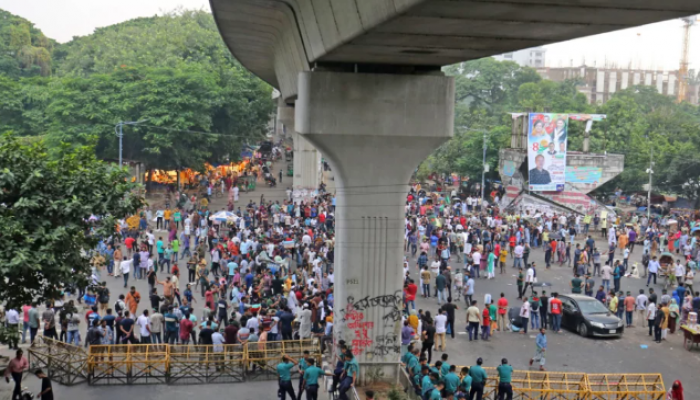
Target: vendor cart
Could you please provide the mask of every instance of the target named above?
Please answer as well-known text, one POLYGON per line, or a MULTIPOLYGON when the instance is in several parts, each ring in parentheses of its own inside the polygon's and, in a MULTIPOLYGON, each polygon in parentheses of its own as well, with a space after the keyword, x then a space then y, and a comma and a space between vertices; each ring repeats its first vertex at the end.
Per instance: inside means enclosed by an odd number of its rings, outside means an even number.
POLYGON ((696 326, 692 327, 684 325, 679 328, 683 331, 684 335, 684 341, 683 345, 686 350, 691 351, 694 344, 700 344, 700 327, 696 326))

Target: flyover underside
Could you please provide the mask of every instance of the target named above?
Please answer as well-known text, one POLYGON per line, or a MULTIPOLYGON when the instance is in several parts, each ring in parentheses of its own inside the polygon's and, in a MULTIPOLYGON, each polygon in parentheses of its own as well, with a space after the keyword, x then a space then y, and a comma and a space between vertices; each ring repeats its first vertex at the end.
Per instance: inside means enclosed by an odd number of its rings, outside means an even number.
POLYGON ((310 70, 315 64, 334 63, 427 66, 441 66, 530 47, 572 39, 700 13, 700 1, 692 0, 491 0, 210 0, 215 17, 224 40, 241 63, 272 85, 280 88, 285 99, 292 99, 297 95, 296 80, 298 72, 310 70))

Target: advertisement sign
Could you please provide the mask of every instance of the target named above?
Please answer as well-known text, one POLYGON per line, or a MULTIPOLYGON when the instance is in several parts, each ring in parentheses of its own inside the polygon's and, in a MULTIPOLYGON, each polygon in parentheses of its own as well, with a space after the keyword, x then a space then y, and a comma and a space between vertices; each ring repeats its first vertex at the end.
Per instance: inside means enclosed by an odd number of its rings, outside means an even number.
POLYGON ((600 183, 602 179, 602 168, 598 167, 577 167, 567 166, 566 169, 565 178, 566 182, 573 183, 595 184, 596 185, 600 183))
POLYGON ((568 121, 568 114, 538 113, 529 113, 528 140, 529 191, 563 191, 565 182, 568 121))

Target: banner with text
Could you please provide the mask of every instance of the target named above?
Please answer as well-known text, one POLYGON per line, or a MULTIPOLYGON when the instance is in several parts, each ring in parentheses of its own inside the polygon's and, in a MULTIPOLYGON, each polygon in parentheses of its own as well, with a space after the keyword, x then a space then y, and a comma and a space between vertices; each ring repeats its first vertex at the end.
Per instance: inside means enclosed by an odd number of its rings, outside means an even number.
POLYGON ((566 163, 568 121, 568 114, 538 113, 529 113, 528 148, 529 191, 564 191, 566 163))

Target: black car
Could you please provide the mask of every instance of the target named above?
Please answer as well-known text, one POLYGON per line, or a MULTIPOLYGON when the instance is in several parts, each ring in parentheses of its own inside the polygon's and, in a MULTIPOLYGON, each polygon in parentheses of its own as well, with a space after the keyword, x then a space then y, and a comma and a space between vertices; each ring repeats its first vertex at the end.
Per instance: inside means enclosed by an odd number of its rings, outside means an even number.
POLYGON ((588 296, 573 294, 561 295, 558 297, 561 301, 563 310, 562 326, 578 333, 582 336, 610 337, 621 336, 624 331, 624 324, 622 320, 608 310, 606 306, 596 299, 588 296))

